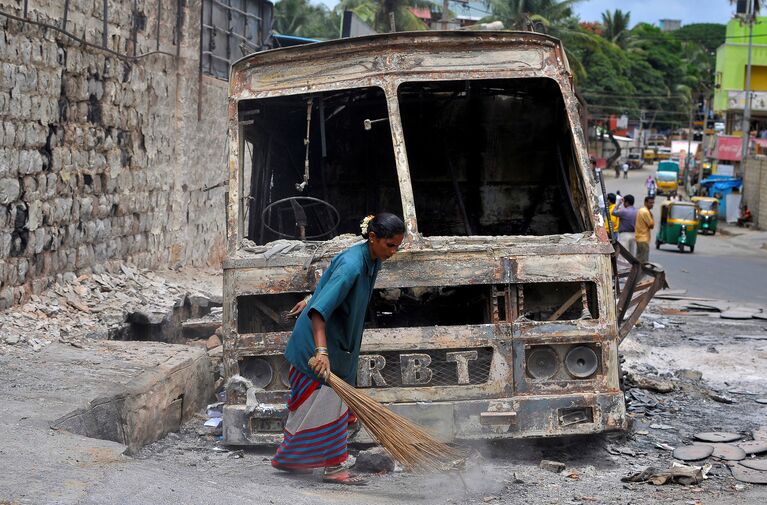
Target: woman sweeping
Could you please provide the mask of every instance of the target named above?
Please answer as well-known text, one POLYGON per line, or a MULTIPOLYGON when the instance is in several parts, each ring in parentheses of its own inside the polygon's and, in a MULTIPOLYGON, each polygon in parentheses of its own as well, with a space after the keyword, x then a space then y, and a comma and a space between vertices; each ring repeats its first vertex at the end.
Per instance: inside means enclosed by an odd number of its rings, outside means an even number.
POLYGON ((355 485, 364 484, 364 480, 342 468, 341 463, 347 459, 347 426, 354 421, 353 415, 335 392, 320 379, 327 371, 331 371, 351 385, 355 384, 364 320, 376 278, 382 262, 394 255, 403 241, 404 225, 400 218, 390 213, 382 213, 368 217, 361 222, 361 234, 366 240, 337 255, 331 262, 312 296, 296 305, 290 314, 299 315, 284 355, 291 366, 289 374, 291 389, 283 441, 272 460, 274 468, 290 472, 310 472, 314 468, 324 467, 323 481, 355 485), (316 359, 314 368, 309 368, 308 361, 313 355, 316 359))

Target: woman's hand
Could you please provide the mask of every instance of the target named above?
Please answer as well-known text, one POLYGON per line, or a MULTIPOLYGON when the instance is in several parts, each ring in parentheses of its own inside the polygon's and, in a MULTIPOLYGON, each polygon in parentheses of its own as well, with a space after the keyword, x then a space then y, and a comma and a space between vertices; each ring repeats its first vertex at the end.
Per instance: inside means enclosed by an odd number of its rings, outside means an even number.
POLYGON ((330 364, 328 356, 320 353, 314 355, 314 359, 313 370, 320 378, 326 379, 330 371, 330 364))
POLYGON ((306 298, 300 301, 289 311, 287 315, 290 317, 298 317, 303 311, 306 307, 308 303, 306 298))

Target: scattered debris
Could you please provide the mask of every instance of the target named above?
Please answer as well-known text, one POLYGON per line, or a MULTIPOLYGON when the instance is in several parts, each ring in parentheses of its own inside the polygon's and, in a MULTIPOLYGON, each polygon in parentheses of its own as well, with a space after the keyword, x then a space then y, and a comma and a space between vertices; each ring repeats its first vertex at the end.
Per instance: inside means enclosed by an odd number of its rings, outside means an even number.
POLYGON ((580 480, 580 474, 576 470, 572 470, 570 471, 565 473, 564 476, 572 480, 580 480))
POLYGON ((677 448, 673 452, 673 457, 680 460, 687 461, 695 461, 704 459, 712 455, 715 448, 709 445, 697 444, 677 448))
POLYGON ((754 440, 767 441, 767 426, 762 426, 754 430, 752 430, 751 435, 754 440))
POLYGON ((564 463, 556 461, 548 460, 541 460, 538 466, 542 469, 556 473, 559 473, 565 470, 566 466, 564 463))
POLYGON ((248 379, 239 375, 232 375, 226 382, 225 389, 228 401, 232 403, 245 403, 247 397, 247 393, 250 388, 254 388, 253 383, 248 379))
POLYGON ((658 414, 664 410, 660 403, 655 399, 651 393, 637 388, 631 388, 626 393, 627 408, 630 413, 644 414, 648 416, 653 416, 658 414))
POLYGON ((394 471, 395 467, 394 461, 388 453, 379 445, 370 449, 358 453, 354 467, 356 471, 374 473, 389 473, 394 471))
POLYGON ((709 444, 699 444, 702 445, 710 445, 713 449, 712 457, 729 461, 739 461, 746 458, 746 453, 742 448, 726 443, 713 443, 709 444))
POLYGON ((613 455, 623 455, 632 457, 636 457, 638 453, 630 447, 624 445, 620 445, 608 444, 606 447, 607 452, 613 455))
POLYGON ((691 313, 690 312, 686 310, 664 307, 659 309, 659 313, 665 315, 672 315, 683 316, 688 315, 691 313))
POLYGON ((701 380, 703 376, 702 372, 697 370, 685 369, 675 370, 674 375, 679 378, 697 382, 701 380))
POLYGON ((711 399, 717 402, 727 404, 732 404, 737 403, 735 399, 723 393, 712 390, 708 390, 708 395, 711 399))
POLYGON ((762 471, 750 468, 740 464, 733 464, 730 468, 733 477, 742 482, 757 484, 767 484, 767 471, 762 471))
POLYGON ((658 423, 654 423, 649 426, 651 429, 664 430, 676 430, 677 428, 673 426, 665 424, 658 423))
POLYGON ((673 300, 684 299, 686 294, 687 294, 687 290, 683 289, 675 289, 677 290, 669 289, 664 289, 658 291, 654 296, 655 298, 673 300))
POLYGON ((720 443, 733 442, 741 439, 743 437, 739 434, 730 432, 702 432, 694 434, 694 438, 701 441, 706 442, 715 442, 720 443))
POLYGON ((748 468, 755 470, 767 472, 767 459, 745 459, 738 464, 748 468))
POLYGON ((658 377, 652 377, 645 375, 641 375, 635 371, 629 370, 626 374, 626 382, 635 386, 641 389, 653 391, 661 393, 667 393, 674 390, 674 384, 669 380, 662 379, 658 377))
MULTIPOLYGON (((0 313, 1 341, 8 345, 25 344, 35 349, 40 349, 62 338, 69 344, 76 347, 94 338, 131 340, 126 328, 131 325, 134 317, 142 325, 161 324, 167 317, 167 322, 181 326, 181 320, 172 321, 167 316, 178 306, 182 307, 189 299, 211 300, 211 296, 166 280, 157 273, 123 265, 112 273, 106 271, 78 276, 65 274, 44 293, 31 295, 29 301, 21 306, 14 306, 0 313)), ((138 338, 146 341, 152 338, 138 338)))
POLYGON ((697 484, 702 483, 711 467, 712 466, 708 464, 702 467, 683 465, 677 463, 673 463, 670 469, 663 470, 653 467, 649 467, 642 471, 622 478, 621 482, 647 482, 656 485, 664 485, 670 483, 677 483, 685 485, 697 484))
POLYGON ((215 417, 217 418, 212 418, 206 421, 204 424, 205 427, 213 428, 217 428, 221 425, 222 419, 219 417, 215 417))
POLYGON ((733 310, 728 310, 720 313, 720 317, 724 319, 736 319, 740 320, 751 319, 755 312, 736 309, 733 310))
POLYGON ((735 444, 738 447, 744 450, 747 455, 758 454, 762 453, 767 452, 767 441, 763 440, 754 440, 752 441, 746 441, 735 444))

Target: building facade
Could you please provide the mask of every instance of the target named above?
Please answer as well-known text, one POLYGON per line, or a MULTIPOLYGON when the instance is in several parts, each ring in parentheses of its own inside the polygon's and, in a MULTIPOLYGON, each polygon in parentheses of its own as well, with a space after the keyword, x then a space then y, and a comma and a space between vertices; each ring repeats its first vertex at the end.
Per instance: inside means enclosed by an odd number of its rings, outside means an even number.
MULTIPOLYGON (((726 117, 726 133, 742 135, 742 123, 746 94, 746 70, 748 59, 748 25, 742 25, 738 19, 732 19, 727 25, 725 43, 717 49, 714 106, 715 113, 726 117)), ((759 17, 753 27, 751 86, 752 96, 751 111, 751 131, 767 131, 767 17, 759 17)))

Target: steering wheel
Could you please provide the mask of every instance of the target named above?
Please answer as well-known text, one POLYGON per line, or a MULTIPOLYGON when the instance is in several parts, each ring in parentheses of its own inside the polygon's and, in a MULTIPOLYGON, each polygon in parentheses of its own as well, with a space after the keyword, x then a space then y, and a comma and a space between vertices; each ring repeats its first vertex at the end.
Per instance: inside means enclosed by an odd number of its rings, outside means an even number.
MULTIPOLYGON (((263 209, 261 216, 262 223, 265 228, 277 235, 284 238, 303 240, 312 240, 331 235, 334 233, 340 223, 340 214, 336 208, 331 204, 323 200, 317 198, 305 196, 292 196, 272 202, 263 209), (332 216, 333 222, 324 232, 308 236, 304 234, 308 226, 307 211, 316 207, 324 208, 329 216, 332 216), (272 227, 267 217, 271 218, 273 212, 279 213, 287 211, 289 207, 292 211, 299 234, 287 234, 272 227)), ((317 210, 312 210, 316 216, 317 210)))

